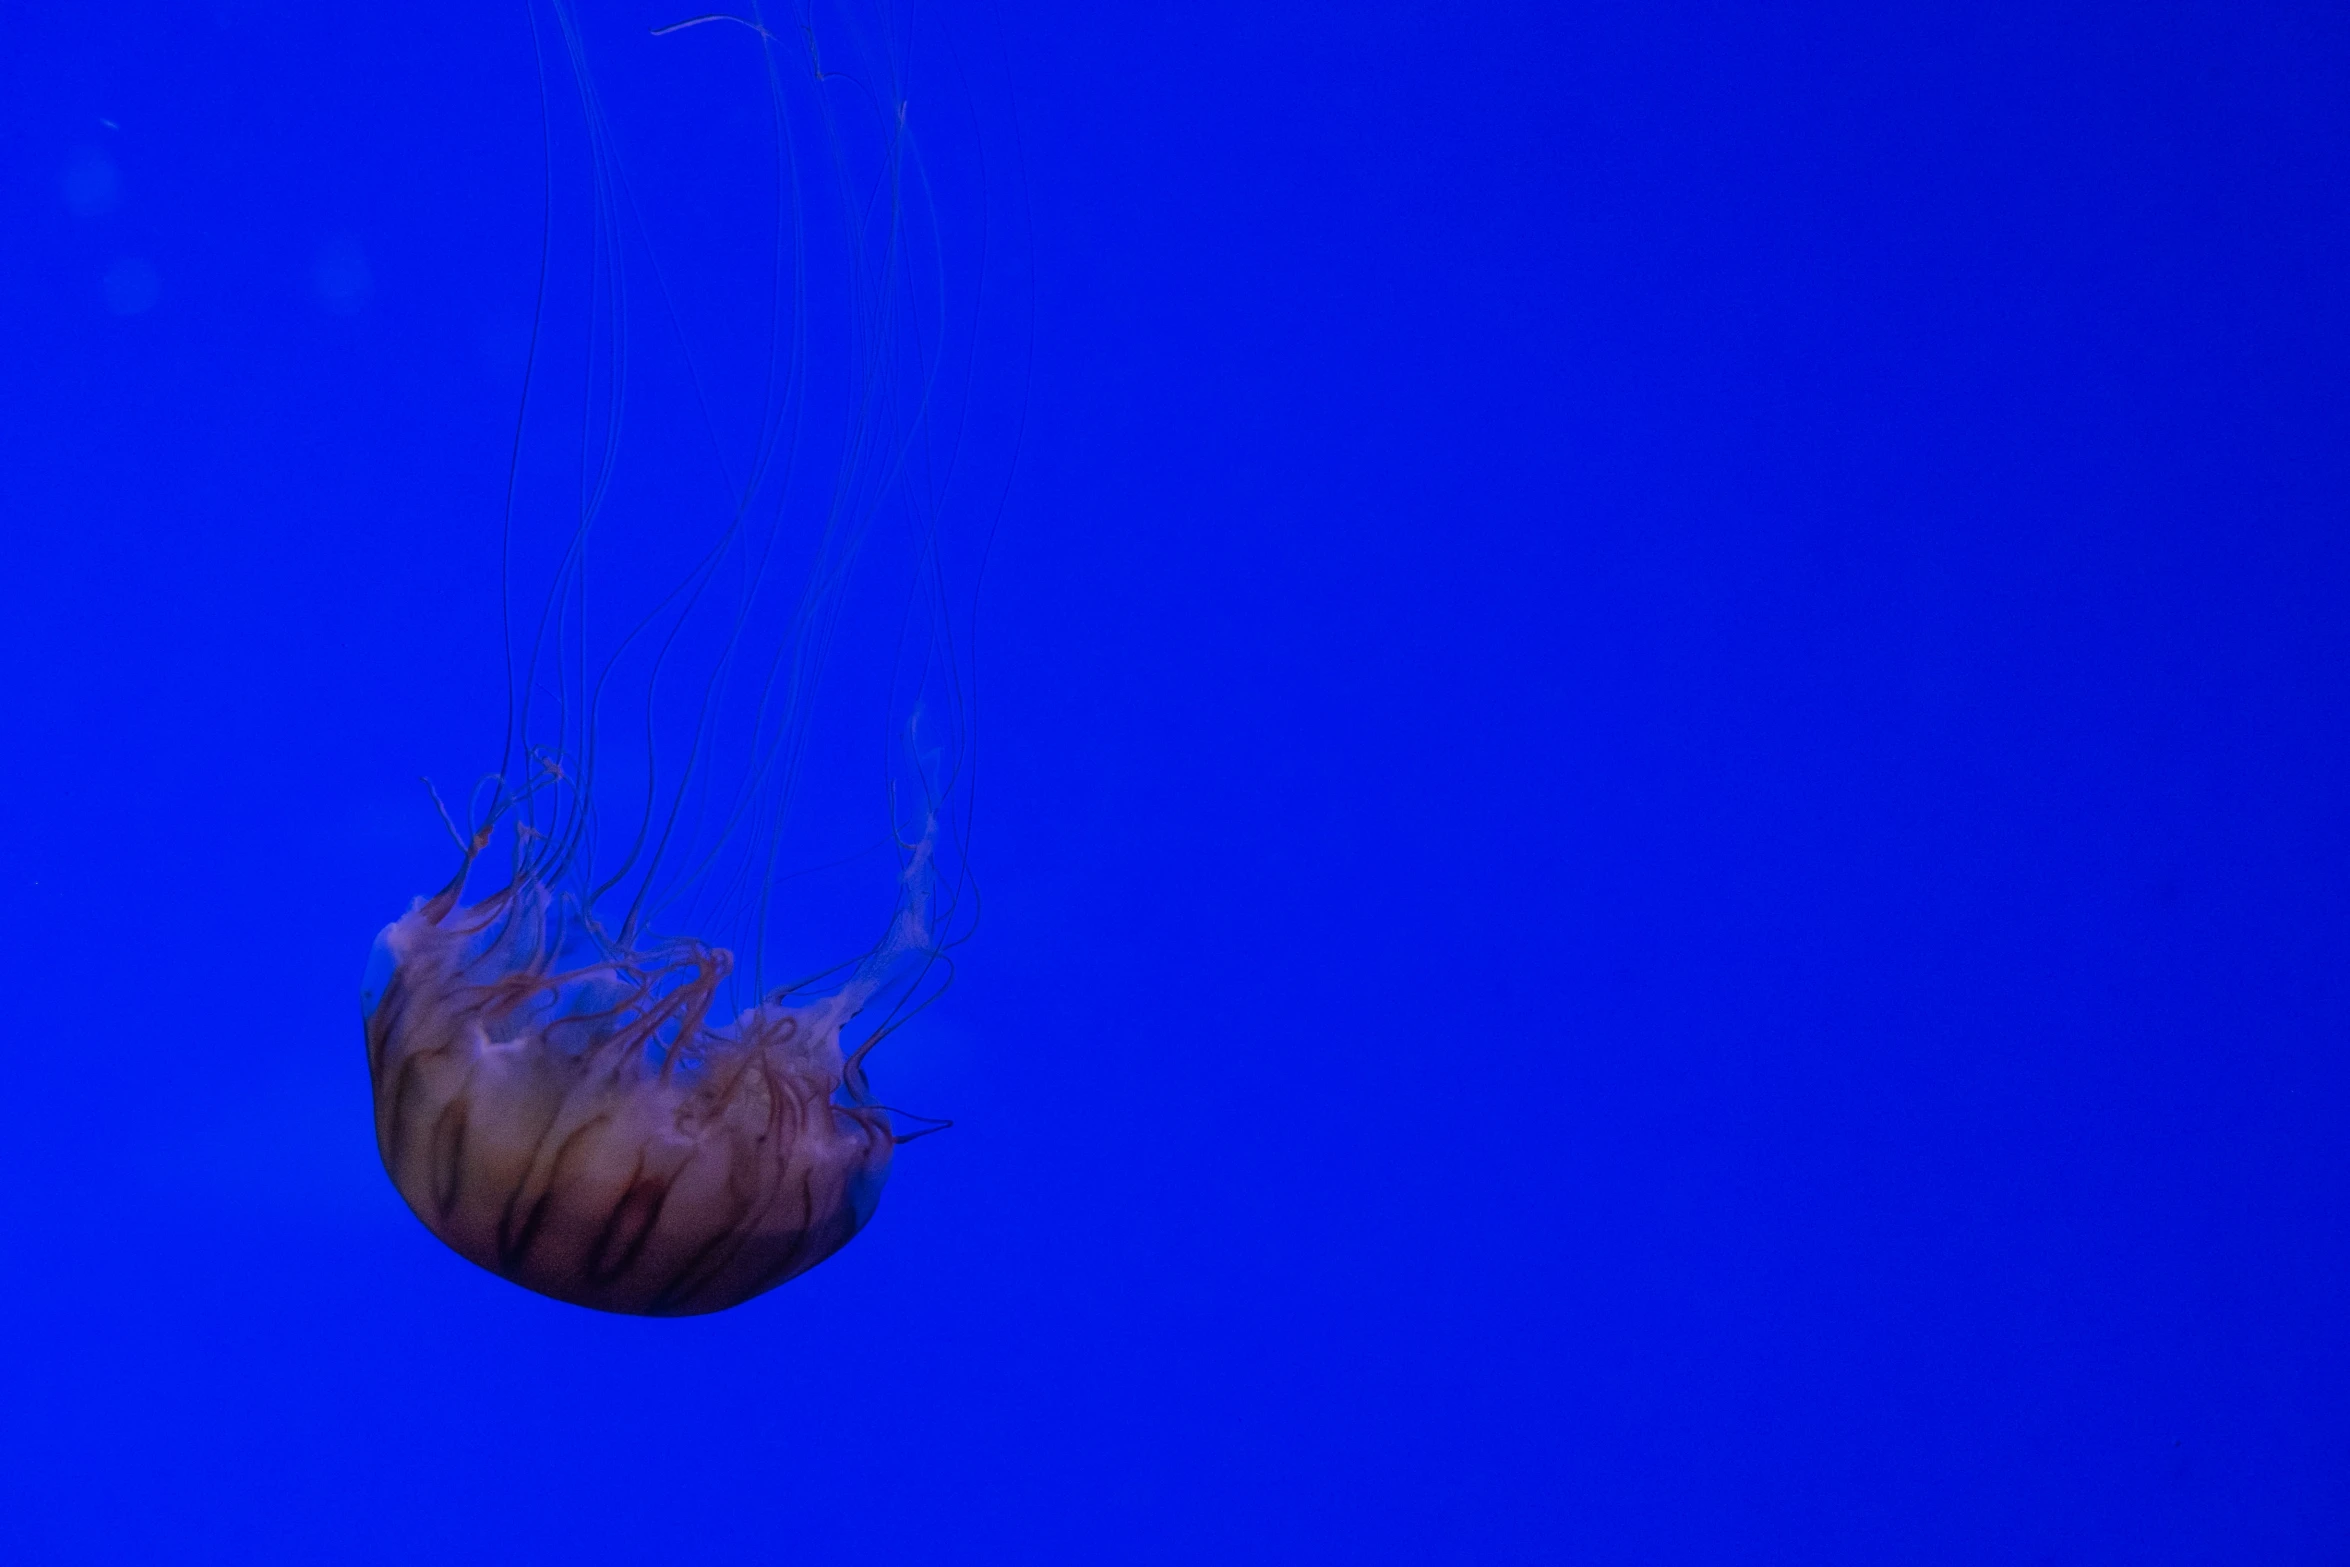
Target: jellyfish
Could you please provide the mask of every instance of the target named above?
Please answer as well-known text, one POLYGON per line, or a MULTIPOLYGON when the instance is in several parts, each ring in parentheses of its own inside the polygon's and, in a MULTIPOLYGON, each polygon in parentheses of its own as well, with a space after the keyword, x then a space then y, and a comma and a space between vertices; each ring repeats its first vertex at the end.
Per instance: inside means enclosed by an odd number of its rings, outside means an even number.
MULTIPOLYGON (((771 177, 733 232, 759 233, 763 308, 730 315, 703 358, 678 303, 689 267, 664 245, 590 61, 590 36, 571 4, 537 0, 530 13, 547 130, 547 215, 498 553, 507 686, 501 760, 454 812, 430 792, 458 859, 453 875, 380 932, 360 996, 378 1150, 415 1217, 464 1259, 540 1294, 607 1312, 679 1317, 740 1305, 834 1255, 871 1220, 897 1148, 948 1124, 881 1103, 866 1068, 873 1049, 938 997, 968 925, 969 663, 945 518, 982 355, 970 307, 954 294, 958 209, 908 120, 909 38, 892 18, 806 10, 781 29, 762 11, 686 18, 632 44, 702 49, 695 60, 761 103, 753 124, 771 177), (641 369, 646 316, 670 328, 668 381, 641 369), (810 780, 844 752, 863 759, 828 796, 810 780), (731 421, 709 394, 731 385, 749 406, 731 421)), ((738 113, 696 155, 741 130, 738 113)))

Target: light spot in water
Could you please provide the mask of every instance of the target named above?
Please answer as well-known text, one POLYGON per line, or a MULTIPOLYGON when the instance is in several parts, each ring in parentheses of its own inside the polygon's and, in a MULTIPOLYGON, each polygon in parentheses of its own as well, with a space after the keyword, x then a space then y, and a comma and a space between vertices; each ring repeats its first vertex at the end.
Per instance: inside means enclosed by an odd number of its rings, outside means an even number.
POLYGON ((313 270, 313 283, 319 297, 328 309, 339 314, 353 314, 364 306, 372 292, 372 276, 363 252, 355 239, 340 236, 321 245, 313 270))
POLYGON ((82 148, 69 158, 61 174, 60 184, 68 209, 78 217, 95 217, 113 210, 119 199, 119 174, 115 164, 96 148, 82 148))
POLYGON ((112 265, 104 276, 102 287, 106 304, 115 314, 125 316, 143 313, 156 305, 160 295, 160 280, 155 268, 146 261, 134 258, 123 258, 112 265))

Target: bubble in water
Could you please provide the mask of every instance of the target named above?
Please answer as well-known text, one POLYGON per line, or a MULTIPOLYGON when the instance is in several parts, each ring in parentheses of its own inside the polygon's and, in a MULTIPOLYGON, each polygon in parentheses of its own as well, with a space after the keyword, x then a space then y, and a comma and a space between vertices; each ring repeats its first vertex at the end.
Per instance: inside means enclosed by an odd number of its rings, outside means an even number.
POLYGON ((116 314, 127 316, 145 312, 158 302, 160 291, 160 279, 154 267, 145 261, 133 258, 125 258, 115 262, 105 275, 102 287, 107 306, 116 314))
POLYGON ((329 241, 320 248, 313 272, 314 285, 321 300, 327 308, 339 314, 351 314, 362 308, 372 290, 372 277, 363 253, 356 240, 345 237, 329 241))
POLYGON ((119 175, 116 166, 96 148, 82 148, 69 159, 61 175, 61 186, 68 209, 76 216, 87 217, 100 215, 112 210, 119 199, 119 175))

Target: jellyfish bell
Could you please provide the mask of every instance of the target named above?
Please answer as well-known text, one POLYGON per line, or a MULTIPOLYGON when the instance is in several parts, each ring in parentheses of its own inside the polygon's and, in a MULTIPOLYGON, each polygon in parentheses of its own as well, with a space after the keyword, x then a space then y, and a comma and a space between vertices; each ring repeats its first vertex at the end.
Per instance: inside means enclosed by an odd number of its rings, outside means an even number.
POLYGON ((803 1002, 778 993, 723 1021, 713 1015, 733 954, 688 938, 617 944, 523 862, 503 888, 469 905, 460 901, 465 875, 386 928, 378 940, 363 1001, 379 1151, 396 1186, 415 1214, 455 1251, 490 1271, 558 1299, 613 1312, 679 1316, 720 1310, 760 1294, 831 1256, 871 1218, 900 1135, 869 1095, 859 1063, 841 1050, 842 1030, 903 962, 927 950, 928 841, 909 851, 902 906, 888 936, 837 990, 803 1002))
POLYGON ((532 0, 548 111, 539 279, 496 559, 507 693, 501 759, 455 816, 432 796, 458 852, 456 874, 381 931, 361 986, 378 1151, 396 1188, 423 1224, 463 1258, 544 1295, 609 1312, 683 1316, 731 1308, 833 1256, 871 1220, 898 1147, 943 1125, 878 1102, 866 1058, 943 989, 974 910, 963 865, 969 806, 968 608, 983 547, 948 536, 945 518, 1000 505, 1017 402, 1001 396, 975 319, 987 294, 974 246, 993 198, 966 151, 924 146, 905 108, 920 56, 898 10, 843 0, 770 27, 757 8, 609 38, 612 46, 673 51, 636 147, 670 154, 653 178, 619 154, 629 132, 587 66, 596 35, 569 0, 532 0), (767 99, 765 116, 721 110, 729 92, 767 99))

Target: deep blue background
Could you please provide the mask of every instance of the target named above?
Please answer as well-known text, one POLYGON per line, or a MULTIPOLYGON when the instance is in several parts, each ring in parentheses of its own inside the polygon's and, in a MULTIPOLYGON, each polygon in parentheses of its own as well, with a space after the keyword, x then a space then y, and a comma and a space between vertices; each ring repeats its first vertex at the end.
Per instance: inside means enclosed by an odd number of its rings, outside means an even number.
MULTIPOLYGON (((536 93, 520 7, 17 7, 0 60, 0 502, 10 1076, 1 1168, 0 1553, 24 1562, 1164 1561, 2303 1562, 2350 1553, 2350 1070, 2349 30, 2338 7, 1018 6, 972 24, 980 70, 1019 109, 1034 258, 1035 373, 1026 446, 986 597, 982 936, 912 1065, 958 1129, 907 1150, 875 1228, 806 1280, 714 1320, 608 1320, 530 1296, 460 1263, 405 1215, 373 1162, 353 992, 369 936, 444 865, 411 779, 473 769, 496 697, 493 537, 514 389, 502 367, 535 265, 536 93)), ((617 36, 691 8, 602 7, 617 36)))

